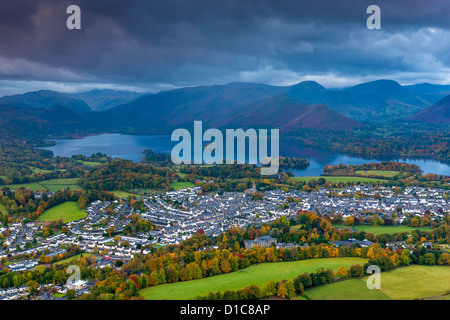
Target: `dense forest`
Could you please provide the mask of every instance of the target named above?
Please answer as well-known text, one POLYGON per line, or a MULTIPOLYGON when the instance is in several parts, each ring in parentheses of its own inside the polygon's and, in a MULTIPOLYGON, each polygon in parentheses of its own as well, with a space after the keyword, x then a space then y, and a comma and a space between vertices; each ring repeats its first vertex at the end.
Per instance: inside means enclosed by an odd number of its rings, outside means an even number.
POLYGON ((292 157, 293 158, 280 156, 279 162, 280 161, 279 165, 281 169, 304 169, 308 168, 309 164, 309 160, 305 159, 298 158, 292 157))
POLYGON ((168 189, 169 184, 176 180, 177 174, 167 168, 161 168, 150 165, 135 163, 131 161, 123 160, 114 160, 90 171, 80 178, 79 183, 82 187, 91 190, 107 190, 111 191, 116 190, 145 189, 168 189))

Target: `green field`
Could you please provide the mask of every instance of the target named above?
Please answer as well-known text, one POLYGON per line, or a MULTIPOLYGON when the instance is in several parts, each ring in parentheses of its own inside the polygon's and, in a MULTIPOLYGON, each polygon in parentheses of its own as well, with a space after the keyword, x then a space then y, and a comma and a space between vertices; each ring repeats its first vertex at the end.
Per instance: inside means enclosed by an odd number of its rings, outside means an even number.
POLYGON ((47 189, 43 186, 35 182, 31 182, 33 183, 18 184, 14 184, 1 186, 2 187, 8 187, 11 189, 17 190, 17 189, 21 188, 30 189, 33 191, 38 191, 45 190, 47 189))
POLYGON ((323 178, 327 181, 331 182, 332 183, 345 183, 350 182, 357 183, 355 182, 370 183, 381 183, 386 182, 386 180, 380 179, 368 178, 362 177, 340 176, 316 176, 314 177, 293 177, 292 179, 300 181, 304 181, 308 182, 312 179, 318 180, 319 178, 323 178))
POLYGON ((112 191, 113 194, 120 198, 128 198, 128 196, 142 197, 142 195, 139 195, 131 193, 125 191, 115 190, 117 191, 112 191))
POLYGON ((299 225, 294 225, 290 227, 290 231, 292 232, 293 231, 297 231, 304 225, 302 224, 297 224, 299 225))
POLYGON ((186 188, 190 188, 196 186, 191 182, 175 182, 170 184, 169 187, 173 187, 176 190, 178 190, 186 188))
POLYGON ((58 205, 45 211, 38 219, 38 221, 52 221, 60 219, 65 223, 85 218, 87 215, 86 213, 79 209, 77 202, 73 201, 69 201, 58 205))
POLYGON ((103 164, 99 162, 83 161, 78 161, 80 162, 84 165, 90 167, 94 167, 102 165, 103 164))
POLYGON ((370 290, 368 289, 365 281, 360 279, 348 279, 350 280, 341 281, 334 283, 306 290, 305 293, 311 300, 389 300, 392 299, 383 292, 384 291, 378 290, 370 290))
POLYGON ((33 190, 34 191, 39 191, 43 190, 54 191, 64 190, 68 188, 72 190, 84 189, 78 185, 79 178, 68 178, 64 179, 54 179, 23 184, 6 185, 10 188, 15 189, 24 188, 33 190))
POLYGON ((46 173, 53 172, 52 170, 48 170, 36 168, 34 167, 30 167, 30 168, 33 172, 34 173, 46 173))
POLYGON ((78 182, 79 178, 68 178, 66 179, 53 179, 40 182, 38 183, 40 184, 50 191, 55 191, 64 190, 68 188, 71 190, 78 190, 83 188, 78 185, 78 182))
POLYGON ((6 207, 2 204, 0 204, 0 213, 3 214, 8 214, 8 211, 6 207))
POLYGON ((391 171, 373 170, 359 170, 354 172, 355 174, 360 175, 371 176, 369 175, 388 177, 386 178, 391 178, 400 173, 399 171, 391 171))
POLYGON ((418 298, 433 297, 433 299, 448 299, 448 296, 440 297, 435 297, 444 294, 450 290, 450 266, 424 266, 415 265, 407 267, 399 268, 390 272, 381 273, 381 290, 369 290, 366 285, 366 278, 348 280, 310 289, 305 292, 310 299, 317 300, 329 300, 366 299, 381 299, 410 300, 418 298))
MULTIPOLYGON (((363 225, 357 225, 355 226, 351 226, 348 228, 352 228, 356 231, 362 231, 371 233, 375 235, 384 234, 392 234, 402 232, 407 232, 411 233, 414 230, 418 229, 422 231, 432 231, 432 227, 410 227, 403 225, 391 226, 387 226, 381 225, 383 226, 363 225)), ((343 224, 336 224, 335 227, 343 228, 348 227, 343 224)))
POLYGON ((81 257, 89 257, 93 255, 94 254, 88 253, 82 253, 77 255, 58 261, 53 264, 62 264, 68 262, 70 262, 81 259, 81 257))
POLYGON ((359 258, 325 258, 323 259, 313 259, 289 262, 265 263, 251 266, 245 269, 235 272, 206 278, 197 280, 160 285, 143 289, 139 292, 145 299, 152 300, 164 300, 166 299, 179 300, 191 299, 197 296, 204 296, 210 291, 214 292, 219 291, 223 292, 227 290, 238 290, 253 284, 263 288, 270 280, 277 281, 286 279, 291 280, 300 274, 307 272, 314 272, 321 267, 325 269, 330 268, 335 271, 341 266, 349 267, 354 264, 358 264, 362 265, 367 262, 367 259, 359 258))

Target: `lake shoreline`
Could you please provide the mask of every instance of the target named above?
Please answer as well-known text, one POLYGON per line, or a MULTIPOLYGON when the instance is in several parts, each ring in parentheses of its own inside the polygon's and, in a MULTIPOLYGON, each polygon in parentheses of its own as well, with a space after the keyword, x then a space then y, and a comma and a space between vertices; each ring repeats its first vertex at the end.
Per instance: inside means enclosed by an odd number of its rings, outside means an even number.
MULTIPOLYGON (((101 152, 113 157, 140 162, 144 156, 144 150, 151 149, 156 152, 165 153, 170 153, 172 149, 177 143, 170 140, 170 135, 133 135, 117 133, 99 133, 72 139, 46 139, 55 142, 54 146, 40 147, 40 149, 52 151, 55 156, 62 156, 69 157, 76 154, 82 154, 86 156, 90 156, 94 153, 101 152)), ((295 176, 319 176, 323 174, 323 168, 329 164, 337 165, 341 163, 348 165, 357 165, 372 162, 381 162, 386 161, 403 162, 413 164, 420 166, 424 174, 431 173, 442 175, 450 175, 450 164, 435 159, 423 158, 376 157, 365 158, 364 155, 349 154, 341 153, 331 150, 305 146, 294 144, 288 140, 280 140, 280 155, 289 157, 306 158, 310 163, 309 168, 300 170, 291 169, 295 176)))

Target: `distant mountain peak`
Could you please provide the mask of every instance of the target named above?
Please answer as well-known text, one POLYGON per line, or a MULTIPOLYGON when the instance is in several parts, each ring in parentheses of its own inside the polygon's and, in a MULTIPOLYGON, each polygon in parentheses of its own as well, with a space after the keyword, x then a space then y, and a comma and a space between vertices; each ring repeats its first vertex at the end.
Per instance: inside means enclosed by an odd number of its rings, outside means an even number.
POLYGON ((0 97, 0 104, 9 105, 13 107, 24 108, 30 108, 28 109, 38 108, 49 109, 53 107, 58 105, 64 107, 77 113, 83 113, 92 111, 91 109, 84 101, 67 96, 65 94, 50 90, 40 90, 36 91, 28 92, 27 93, 8 96, 0 97))

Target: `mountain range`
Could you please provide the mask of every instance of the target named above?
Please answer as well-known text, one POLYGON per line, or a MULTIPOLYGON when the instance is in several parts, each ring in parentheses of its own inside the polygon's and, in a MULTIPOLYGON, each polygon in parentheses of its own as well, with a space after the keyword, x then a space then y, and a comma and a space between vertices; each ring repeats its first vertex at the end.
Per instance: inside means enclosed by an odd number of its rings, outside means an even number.
POLYGON ((94 111, 99 111, 106 110, 113 107, 123 104, 127 103, 138 98, 142 94, 135 92, 127 91, 121 90, 121 91, 109 89, 95 89, 90 91, 77 93, 67 93, 66 96, 67 96, 84 101, 94 111))
POLYGON ((0 97, 0 105, 6 105, 19 108, 32 109, 38 108, 49 109, 56 106, 63 107, 77 113, 93 112, 87 103, 80 99, 73 98, 63 93, 49 90, 41 90, 39 91, 29 92, 24 94, 20 94, 8 96, 0 97))
POLYGON ((178 89, 156 94, 143 96, 129 103, 109 109, 101 115, 103 119, 108 119, 108 123, 119 129, 127 127, 142 128, 147 126, 154 129, 163 126, 183 126, 195 120, 201 120, 213 126, 221 126, 233 124, 242 124, 243 118, 248 126, 259 124, 270 124, 277 125, 284 129, 292 129, 296 127, 317 126, 315 119, 321 119, 320 127, 330 129, 346 129, 351 130, 359 126, 361 121, 380 121, 404 119, 428 107, 430 103, 403 87, 395 81, 387 80, 379 80, 339 90, 330 90, 313 81, 307 81, 291 86, 280 87, 253 83, 232 83, 224 85, 206 86, 178 89), (291 119, 299 119, 305 111, 305 105, 323 105, 309 110, 308 121, 296 122, 291 119), (269 99, 283 95, 283 108, 269 99), (337 115, 332 115, 332 111, 340 113, 339 121, 337 115), (337 125, 335 121, 341 122, 349 126, 337 125), (258 103, 265 106, 264 110, 258 107, 258 103), (331 109, 327 110, 324 106, 331 109), (264 120, 263 115, 267 116, 264 120))
POLYGON ((56 132, 77 130, 104 131, 117 131, 131 133, 167 133, 175 128, 192 126, 193 121, 202 120, 206 126, 219 128, 232 127, 276 127, 288 131, 303 128, 311 128, 331 130, 352 130, 361 126, 362 122, 385 121, 420 121, 434 123, 450 123, 450 96, 445 95, 450 91, 450 86, 427 84, 403 86, 392 80, 377 80, 342 89, 328 89, 313 81, 306 81, 290 86, 273 86, 264 84, 235 82, 223 85, 214 85, 182 88, 153 94, 141 94, 129 91, 99 90, 77 93, 64 93, 46 90, 31 92, 19 95, 0 97, 1 115, 11 118, 2 121, 0 125, 10 128, 12 120, 17 125, 18 121, 27 122, 48 128, 49 132, 56 132), (22 109, 13 116, 14 110, 22 109))

